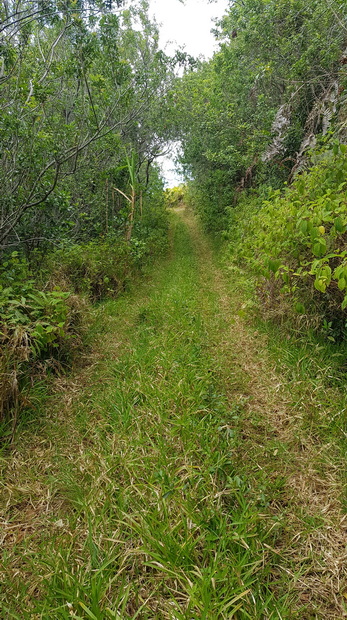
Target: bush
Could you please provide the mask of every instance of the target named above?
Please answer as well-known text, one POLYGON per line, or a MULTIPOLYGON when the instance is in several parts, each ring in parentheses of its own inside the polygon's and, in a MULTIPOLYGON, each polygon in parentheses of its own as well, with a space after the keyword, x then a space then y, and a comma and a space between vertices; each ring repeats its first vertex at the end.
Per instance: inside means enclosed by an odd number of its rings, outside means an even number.
POLYGON ((58 250, 51 255, 47 262, 47 268, 52 273, 51 282, 59 282, 61 286, 78 294, 86 294, 93 301, 116 295, 119 291, 123 290, 134 265, 134 258, 131 246, 118 238, 101 241, 92 241, 86 244, 68 246, 58 250))
POLYGON ((76 320, 73 304, 69 303, 69 293, 60 290, 44 291, 38 289, 26 260, 19 258, 17 253, 13 253, 11 257, 3 263, 0 273, 0 343, 1 347, 0 360, 0 418, 4 419, 14 404, 18 408, 22 377, 32 375, 35 371, 35 362, 55 356, 58 351, 62 351, 63 347, 67 347, 67 341, 74 336, 72 325, 76 320))
POLYGON ((152 257, 165 253, 168 247, 168 237, 169 221, 168 212, 157 198, 153 204, 147 204, 142 217, 134 224, 133 237, 131 243, 131 251, 139 268, 143 263, 143 258, 147 262, 152 257), (143 249, 140 257, 139 255, 139 247, 143 249))
POLYGON ((141 243, 126 244, 118 239, 71 246, 60 249, 47 257, 36 281, 26 259, 22 258, 15 252, 2 265, 0 273, 0 343, 1 347, 0 360, 0 419, 4 420, 10 413, 15 414, 20 406, 23 385, 35 377, 44 360, 50 366, 71 361, 73 353, 81 343, 80 337, 84 327, 88 313, 88 298, 94 301, 109 296, 113 296, 123 289, 141 250, 141 243))
MULTIPOLYGON (((247 262, 262 280, 278 282, 278 287, 273 286, 274 291, 280 288, 281 295, 290 299, 297 313, 319 313, 325 321, 331 322, 340 330, 344 328, 347 299, 347 146, 335 144, 316 155, 317 163, 308 171, 297 177, 293 184, 282 193, 278 190, 261 203, 258 198, 252 198, 250 213, 244 207, 232 216, 232 226, 236 231, 230 233, 234 240, 234 250, 239 260, 247 262)), ((275 295, 271 301, 276 302, 275 295)))
POLYGON ((168 208, 176 208, 182 206, 184 202, 185 198, 185 186, 181 185, 173 188, 167 188, 164 193, 165 195, 165 203, 168 208))
MULTIPOLYGON (((27 260, 15 252, 3 263, 0 272, 0 422, 5 420, 11 413, 14 420, 21 405, 24 384, 33 382, 43 362, 50 367, 71 361, 73 353, 81 344, 81 336, 87 322, 89 300, 95 301, 114 296, 124 289, 129 279, 142 268, 152 253, 157 254, 167 247, 168 218, 164 209, 153 208, 153 214, 146 214, 134 228, 134 235, 129 244, 112 234, 100 241, 94 241, 81 245, 67 245, 45 257, 35 278, 27 260)), ((36 268, 40 257, 35 256, 36 268)))

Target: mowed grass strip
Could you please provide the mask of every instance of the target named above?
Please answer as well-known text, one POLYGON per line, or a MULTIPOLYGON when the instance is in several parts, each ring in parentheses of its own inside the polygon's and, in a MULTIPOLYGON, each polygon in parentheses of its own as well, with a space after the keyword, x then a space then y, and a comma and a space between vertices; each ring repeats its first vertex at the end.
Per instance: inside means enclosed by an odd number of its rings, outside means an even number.
POLYGON ((201 280, 204 276, 185 224, 175 219, 172 257, 159 265, 151 280, 137 291, 99 309, 98 331, 101 342, 93 366, 77 377, 52 402, 50 416, 35 430, 32 426, 17 437, 17 446, 11 458, 4 458, 4 522, 1 605, 3 618, 163 619, 294 618, 289 594, 274 596, 278 557, 272 548, 280 533, 280 522, 266 510, 262 496, 250 492, 244 466, 241 474, 233 455, 239 445, 243 405, 239 398, 233 403, 225 396, 210 337, 208 319, 220 313, 219 297, 211 290, 201 298, 201 280))

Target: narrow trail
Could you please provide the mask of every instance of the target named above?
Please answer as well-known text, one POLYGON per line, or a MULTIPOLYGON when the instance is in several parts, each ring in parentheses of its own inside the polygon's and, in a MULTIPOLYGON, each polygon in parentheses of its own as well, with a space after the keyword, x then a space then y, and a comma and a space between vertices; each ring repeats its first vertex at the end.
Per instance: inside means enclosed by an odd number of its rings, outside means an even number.
MULTIPOLYGON (((242 310, 242 293, 221 270, 215 269, 214 262, 210 259, 211 273, 206 278, 212 285, 219 299, 220 312, 217 317, 222 318, 220 338, 215 348, 216 359, 220 360, 220 367, 224 380, 224 387, 231 405, 239 399, 244 405, 245 413, 242 420, 242 440, 239 446, 240 464, 247 456, 249 460, 246 470, 250 481, 253 473, 255 489, 261 490, 261 479, 263 478, 271 510, 284 524, 283 538, 279 537, 275 545, 279 569, 288 575, 288 584, 292 583, 301 602, 308 604, 309 612, 300 611, 299 618, 347 618, 347 514, 342 510, 340 498, 343 494, 343 483, 339 474, 345 468, 344 462, 335 446, 318 439, 314 424, 314 414, 323 420, 326 412, 322 406, 321 394, 312 392, 310 384, 304 385, 302 381, 290 381, 276 371, 274 361, 269 354, 264 337, 246 323, 242 310)), ((197 228, 195 219, 187 222, 192 231, 201 256, 209 255, 206 241, 197 228)))
POLYGON ((20 429, 13 454, 2 457, 2 531, 3 561, 0 570, 2 618, 175 619, 340 619, 347 616, 346 534, 347 524, 339 501, 342 491, 339 475, 340 457, 337 448, 325 444, 316 436, 310 415, 324 415, 320 408, 319 395, 277 373, 264 338, 244 319, 242 286, 235 273, 227 276, 219 266, 210 244, 189 212, 182 209, 175 212, 171 255, 158 265, 151 279, 116 301, 108 302, 97 310, 95 349, 88 366, 69 378, 58 381, 42 423, 33 422, 20 429))

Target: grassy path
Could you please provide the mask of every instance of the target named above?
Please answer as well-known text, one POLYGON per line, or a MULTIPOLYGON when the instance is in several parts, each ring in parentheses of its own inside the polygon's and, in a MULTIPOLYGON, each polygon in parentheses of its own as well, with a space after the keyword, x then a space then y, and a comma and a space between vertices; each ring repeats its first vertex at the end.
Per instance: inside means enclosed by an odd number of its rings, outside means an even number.
POLYGON ((69 619, 232 619, 340 619, 346 616, 346 521, 339 500, 342 490, 338 472, 342 461, 337 447, 322 440, 310 425, 314 415, 320 415, 320 403, 309 382, 292 381, 291 386, 275 369, 264 338, 247 325, 240 311, 243 301, 235 281, 222 275, 208 243, 191 217, 182 211, 174 222, 172 255, 158 266, 152 280, 141 285, 139 289, 99 309, 97 326, 98 344, 90 365, 58 386, 42 424, 22 428, 12 454, 3 456, 3 506, 1 590, 2 618, 69 619))

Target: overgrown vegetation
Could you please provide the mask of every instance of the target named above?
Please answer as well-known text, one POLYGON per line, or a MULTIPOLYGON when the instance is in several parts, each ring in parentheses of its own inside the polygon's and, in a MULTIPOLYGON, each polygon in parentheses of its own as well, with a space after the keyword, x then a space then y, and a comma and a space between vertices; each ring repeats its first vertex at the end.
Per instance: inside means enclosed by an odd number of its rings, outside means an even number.
POLYGON ((12 429, 4 433, 13 434, 19 410, 26 396, 23 384, 23 378, 27 388, 28 383, 38 372, 38 367, 34 368, 34 360, 38 361, 45 357, 50 359, 60 357, 68 348, 67 342, 73 337, 73 325, 76 321, 76 313, 68 300, 69 294, 60 290, 44 291, 37 288, 35 281, 26 261, 17 258, 14 252, 10 260, 3 262, 0 290, 0 342, 1 346, 0 363, 0 417, 1 423, 5 423, 10 413, 13 418, 12 429), (58 349, 59 357, 54 354, 58 349))
POLYGON ((332 332, 339 338, 343 337, 345 329, 346 288, 345 237, 347 211, 346 196, 346 133, 347 43, 346 6, 338 0, 292 0, 235 1, 215 29, 220 42, 219 50, 210 61, 201 63, 198 68, 185 74, 167 100, 173 131, 182 141, 181 165, 189 177, 187 196, 200 215, 208 231, 227 231, 230 241, 230 254, 249 266, 259 278, 261 294, 279 315, 291 308, 332 332), (262 286, 263 276, 269 281, 262 286))
POLYGON ((267 297, 267 306, 272 306, 277 315, 294 314, 304 315, 328 331, 340 338, 345 336, 346 280, 346 234, 347 226, 346 177, 347 171, 345 154, 347 150, 345 145, 335 144, 312 155, 318 161, 310 170, 298 176, 292 185, 283 192, 266 188, 267 198, 256 193, 247 194, 237 209, 231 209, 231 234, 232 243, 231 254, 236 258, 240 266, 248 265, 257 276, 263 301, 267 297), (248 208, 248 219, 244 218, 244 210, 248 208))
MULTIPOLYGON (((102 329, 107 365, 100 363, 87 394, 77 393, 73 410, 68 415, 64 404, 60 416, 66 420, 63 426, 56 417, 43 443, 51 453, 52 469, 46 473, 36 461, 26 487, 31 489, 33 476, 45 487, 49 485, 52 502, 31 494, 26 499, 33 503, 37 521, 47 532, 48 540, 27 536, 13 546, 9 537, 2 577, 4 589, 3 609, 9 617, 38 615, 59 618, 101 618, 168 617, 189 618, 193 615, 221 618, 237 614, 245 618, 262 617, 263 613, 285 614, 289 595, 275 597, 270 583, 276 557, 271 550, 280 529, 272 517, 264 518, 262 499, 257 500, 231 456, 238 444, 238 424, 243 415, 243 403, 230 407, 210 350, 209 317, 215 316, 216 294, 201 295, 201 277, 198 257, 184 226, 179 222, 175 232, 173 261, 160 265, 153 283, 130 297, 107 303, 102 309, 102 318, 108 320, 102 329), (22 551, 19 573, 12 579, 19 547, 22 551), (127 343, 119 355, 116 350, 122 341, 127 343)), ((4 491, 16 495, 16 503, 26 501, 19 490, 9 486, 4 491)), ((12 524, 24 518, 13 504, 12 524)))
POLYGON ((195 60, 180 51, 170 58, 158 47, 158 28, 149 18, 145 0, 124 5, 121 0, 54 1, 8 0, 0 6, 0 137, 1 141, 0 252, 0 369, 1 477, 2 545, 0 616, 6 618, 189 620, 195 618, 253 620, 339 620, 346 615, 347 578, 345 569, 346 455, 347 163, 346 126, 347 13, 342 0, 234 0, 214 31, 221 45, 210 61, 195 60), (157 161, 167 143, 181 142, 180 162, 188 183, 165 191, 157 161), (223 272, 218 266, 209 241, 185 205, 195 208, 206 231, 226 240, 223 272), (73 360, 87 351, 90 363, 63 377, 73 360), (47 396, 47 378, 53 375, 53 396, 47 396))
POLYGON ((186 193, 185 188, 182 184, 181 186, 165 189, 165 201, 168 208, 173 208, 183 206, 185 202, 186 193))
POLYGON ((216 618, 309 620, 313 617, 335 620, 344 616, 345 567, 339 560, 345 537, 340 500, 344 493, 339 479, 345 452, 343 441, 345 398, 331 383, 335 367, 322 350, 303 346, 268 332, 269 343, 239 316, 248 299, 246 277, 235 271, 232 284, 217 267, 208 242, 191 217, 180 215, 185 221, 175 222, 170 255, 156 265, 149 280, 118 298, 98 305, 92 328, 96 346, 91 364, 58 386, 48 405, 41 405, 34 425, 29 412, 19 421, 20 440, 10 456, 2 459, 3 560, 1 567, 1 611, 5 618, 52 617, 103 618, 216 618))
POLYGON ((16 246, 29 250, 68 238, 76 242, 89 240, 112 229, 123 229, 133 219, 135 207, 144 209, 153 198, 152 191, 158 180, 158 169, 153 164, 161 151, 163 140, 157 136, 162 119, 158 100, 172 81, 175 60, 167 58, 159 49, 157 27, 149 21, 145 2, 126 9, 121 1, 113 2, 92 1, 88 3, 53 2, 45 4, 23 0, 19 2, 6 2, 2 8, 2 52, 0 86, 2 159, 0 237, 1 249, 16 246), (125 196, 134 191, 134 205, 130 208, 125 196))
POLYGON ((163 183, 155 160, 161 151, 164 138, 159 136, 161 117, 159 100, 172 81, 176 61, 159 50, 157 26, 149 21, 145 2, 126 8, 121 1, 59 2, 44 3, 22 0, 18 2, 6 2, 0 7, 1 29, 0 66, 0 130, 1 148, 0 246, 2 263, 0 277, 0 339, 1 343, 0 382, 0 419, 4 422, 12 410, 15 419, 22 403, 28 403, 26 388, 39 377, 43 367, 60 368, 72 359, 86 325, 89 304, 122 291, 133 275, 167 246, 167 221, 163 196, 163 183))
POLYGON ((21 407, 30 405, 30 384, 52 370, 62 370, 71 363, 77 351, 81 352, 85 333, 88 326, 91 303, 115 296, 122 292, 132 280, 140 275, 152 259, 165 251, 167 247, 167 216, 160 201, 157 207, 150 210, 135 227, 136 234, 127 242, 117 235, 109 235, 102 240, 96 240, 83 244, 64 244, 62 248, 43 256, 38 252, 30 257, 34 263, 40 261, 40 269, 35 271, 29 262, 15 251, 3 262, 0 274, 0 341, 1 345, 0 364, 0 419, 2 423, 11 422, 10 429, 4 432, 12 436, 21 407))

